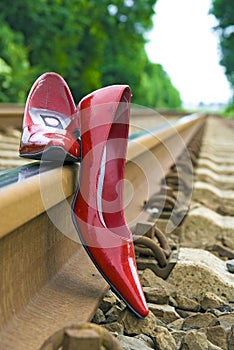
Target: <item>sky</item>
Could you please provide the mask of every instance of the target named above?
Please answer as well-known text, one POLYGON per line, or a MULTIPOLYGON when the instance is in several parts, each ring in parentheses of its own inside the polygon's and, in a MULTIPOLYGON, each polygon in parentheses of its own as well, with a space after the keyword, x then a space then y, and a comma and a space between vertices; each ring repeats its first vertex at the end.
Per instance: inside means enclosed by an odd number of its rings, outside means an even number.
POLYGON ((212 29, 217 23, 215 17, 208 14, 211 4, 211 0, 158 0, 155 7, 156 14, 153 18, 154 24, 154 28, 146 35, 149 41, 146 45, 146 51, 150 60, 155 63, 160 63, 169 76, 174 86, 179 90, 183 103, 185 107, 198 105, 201 101, 206 104, 213 103, 227 103, 231 96, 231 89, 224 73, 224 69, 219 63, 220 57, 218 44, 219 40, 217 35, 212 29))

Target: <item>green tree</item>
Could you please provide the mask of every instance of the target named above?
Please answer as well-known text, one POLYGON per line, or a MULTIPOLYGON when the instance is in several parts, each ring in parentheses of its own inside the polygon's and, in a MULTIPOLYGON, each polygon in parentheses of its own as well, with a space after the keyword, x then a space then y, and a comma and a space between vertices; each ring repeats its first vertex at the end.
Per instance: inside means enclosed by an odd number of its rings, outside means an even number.
POLYGON ((26 97, 27 87, 30 82, 30 76, 32 72, 29 64, 27 51, 23 43, 23 39, 21 33, 13 31, 4 21, 0 21, 0 28, 1 33, 0 38, 0 102, 10 102, 15 101, 24 103, 26 97))
POLYGON ((181 108, 181 98, 179 93, 175 87, 173 86, 169 77, 160 64, 155 64, 146 60, 145 66, 141 75, 141 81, 137 88, 136 95, 137 93, 136 99, 137 103, 148 106, 154 108, 181 108))
POLYGON ((80 77, 80 72, 83 71, 86 64, 86 57, 89 57, 87 52, 79 50, 79 45, 84 39, 85 33, 90 25, 92 19, 88 14, 93 12, 92 7, 92 1, 78 0, 38 0, 34 2, 30 0, 18 0, 10 6, 6 0, 0 1, 0 12, 3 18, 14 32, 20 32, 24 39, 24 44, 28 51, 29 62, 35 69, 32 81, 39 75, 46 71, 55 71, 62 75, 67 80, 75 93, 80 77))
MULTIPOLYGON (((0 66, 2 73, 6 79, 5 85, 9 84, 9 75, 13 76, 13 66, 16 71, 17 81, 20 81, 20 74, 25 74, 27 78, 22 78, 25 85, 20 87, 20 91, 27 93, 32 83, 37 76, 47 71, 55 71, 63 76, 67 80, 77 103, 86 94, 105 85, 116 84, 129 84, 133 90, 133 102, 156 107, 159 103, 165 106, 173 104, 178 97, 165 73, 158 67, 152 68, 144 50, 145 40, 144 33, 152 27, 152 17, 156 0, 93 0, 38 0, 34 2, 30 0, 17 0, 10 5, 8 0, 0 0, 0 41, 6 39, 3 28, 8 27, 9 34, 0 66), (15 62, 10 49, 7 53, 7 47, 10 42, 14 44, 17 53, 15 62), (151 88, 142 90, 143 83, 151 88), (18 61, 19 68, 18 72, 16 61, 18 61), (150 90, 155 89, 155 94, 150 90), (162 88, 164 92, 157 90, 162 88), (164 93, 163 97, 157 97, 164 93)), ((18 102, 18 95, 10 83, 8 98, 18 102)))
POLYGON ((216 29, 219 35, 220 39, 220 45, 222 57, 220 63, 224 66, 227 77, 231 84, 234 90, 234 8, 232 0, 213 0, 211 12, 218 20, 218 24, 215 29, 216 29))
POLYGON ((232 0, 213 0, 212 7, 210 12, 215 16, 218 21, 218 25, 215 28, 219 35, 220 40, 221 58, 220 63, 224 66, 226 75, 230 83, 233 93, 232 100, 229 105, 225 110, 225 114, 233 117, 234 113, 234 8, 232 0))

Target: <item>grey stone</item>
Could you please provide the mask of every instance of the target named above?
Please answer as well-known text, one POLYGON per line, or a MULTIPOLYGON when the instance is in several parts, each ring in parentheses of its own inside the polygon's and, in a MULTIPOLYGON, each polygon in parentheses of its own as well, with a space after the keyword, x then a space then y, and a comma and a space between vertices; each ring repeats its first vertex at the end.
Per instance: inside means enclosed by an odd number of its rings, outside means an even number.
POLYGON ((227 304, 224 300, 215 294, 211 292, 207 292, 202 295, 202 298, 200 302, 202 309, 204 309, 205 310, 218 308, 227 304))
POLYGON ((109 323, 110 323, 114 322, 118 320, 122 312, 122 308, 117 305, 115 305, 110 308, 112 309, 108 309, 110 310, 105 314, 106 318, 106 322, 109 323))
POLYGON ((198 311, 200 307, 200 304, 195 300, 187 297, 183 295, 178 294, 178 295, 174 296, 176 297, 174 298, 177 304, 177 307, 183 310, 194 311, 198 311))
POLYGON ((226 263, 212 254, 202 249, 198 249, 180 248, 177 262, 166 281, 176 286, 177 294, 179 293, 187 295, 191 298, 199 299, 200 295, 208 291, 212 292, 222 298, 225 295, 226 300, 233 300, 234 290, 234 275, 229 273, 226 268, 226 263))
POLYGON ((176 350, 177 348, 175 340, 170 332, 165 327, 157 326, 151 336, 154 341, 157 350, 176 350))
POLYGON ((231 330, 228 336, 228 346, 229 344, 228 350, 230 350, 234 349, 234 324, 231 328, 231 330))
POLYGON ((144 287, 150 287, 159 288, 166 290, 168 294, 173 296, 174 295, 176 294, 176 290, 174 286, 156 275, 153 271, 149 269, 145 269, 140 277, 141 282, 144 287))
POLYGON ((207 311, 213 314, 217 317, 220 317, 218 316, 223 315, 223 312, 218 309, 210 309, 207 311))
POLYGON ((186 318, 193 315, 195 315, 198 313, 190 311, 186 310, 182 310, 178 308, 176 308, 177 313, 183 318, 186 318))
MULTIPOLYGON (((222 242, 224 246, 228 247, 233 250, 234 250, 234 243, 233 239, 231 239, 225 236, 224 235, 221 239, 222 242)), ((234 217, 234 214, 233 215, 234 217)))
POLYGON ((176 331, 172 331, 171 334, 173 337, 176 343, 177 349, 180 349, 182 342, 183 339, 186 333, 185 331, 177 330, 176 331))
POLYGON ((148 336, 144 334, 140 334, 134 337, 135 338, 139 339, 145 342, 150 348, 154 348, 154 343, 152 339, 153 338, 151 338, 148 336))
POLYGON ((143 287, 143 288, 145 295, 147 301, 152 303, 161 304, 167 304, 169 301, 169 295, 170 295, 166 289, 159 286, 157 287, 143 287))
POLYGON ((207 338, 205 334, 195 331, 187 331, 182 341, 181 350, 209 350, 209 347, 207 338))
POLYGON ((103 327, 109 331, 110 332, 114 333, 118 335, 123 335, 124 331, 124 329, 123 325, 118 322, 112 322, 114 323, 110 323, 102 325, 102 327, 103 327))
POLYGON ((180 319, 176 319, 176 320, 168 324, 167 325, 168 329, 177 330, 181 330, 184 320, 181 317, 180 319))
POLYGON ((229 272, 234 273, 234 259, 227 261, 226 264, 227 268, 229 272))
POLYGON ((227 350, 227 333, 224 328, 223 328, 220 326, 213 326, 215 327, 200 328, 199 331, 200 333, 204 333, 206 336, 209 342, 214 346, 218 347, 218 349, 227 350))
POLYGON ((234 257, 234 251, 231 249, 219 243, 215 243, 217 244, 210 245, 206 245, 206 249, 213 252, 219 257, 227 258, 229 259, 233 259, 234 257))
POLYGON ((93 318, 92 322, 96 324, 100 324, 105 322, 106 320, 105 316, 103 312, 100 308, 98 308, 93 318))
POLYGON ((213 344, 209 341, 208 342, 208 350, 223 350, 223 349, 213 344))
POLYGON ((155 316, 165 323, 167 324, 172 322, 178 319, 180 319, 180 317, 176 311, 175 308, 169 305, 165 304, 166 305, 161 305, 148 303, 148 306, 149 308, 155 316))
POLYGON ((197 314, 187 317, 184 321, 182 329, 185 329, 200 328, 212 326, 219 325, 219 322, 217 318, 213 314, 209 313, 201 314, 203 313, 197 313, 197 314))
POLYGON ((222 327, 227 330, 230 330, 231 328, 234 324, 234 312, 230 312, 230 313, 223 314, 218 317, 219 322, 222 327))
POLYGON ((115 294, 107 295, 102 299, 102 300, 99 306, 99 307, 104 313, 109 312, 107 311, 111 309, 111 307, 115 305, 117 300, 115 296, 113 295, 115 294))
POLYGON ((126 307, 126 305, 123 301, 118 298, 117 299, 116 305, 120 308, 118 309, 121 309, 123 311, 126 307))
POLYGON ((170 296, 169 299, 169 305, 170 305, 176 308, 177 306, 178 308, 178 305, 174 297, 170 296))
POLYGON ((215 327, 211 327, 207 328, 207 333, 206 331, 207 338, 211 343, 219 347, 224 350, 228 350, 227 337, 227 333, 225 329, 223 327, 219 326, 213 326, 215 327))
POLYGON ((146 342, 142 340, 134 338, 135 337, 123 336, 125 335, 121 335, 117 337, 117 338, 120 344, 124 350, 151 350, 152 348, 148 346, 146 342))
POLYGON ((167 327, 166 323, 164 322, 160 319, 156 317, 156 325, 159 326, 167 327))
POLYGON ((142 334, 151 335, 156 326, 156 319, 153 313, 151 311, 144 319, 140 319, 127 309, 123 312, 123 313, 119 321, 124 327, 124 332, 128 335, 135 335, 142 334))

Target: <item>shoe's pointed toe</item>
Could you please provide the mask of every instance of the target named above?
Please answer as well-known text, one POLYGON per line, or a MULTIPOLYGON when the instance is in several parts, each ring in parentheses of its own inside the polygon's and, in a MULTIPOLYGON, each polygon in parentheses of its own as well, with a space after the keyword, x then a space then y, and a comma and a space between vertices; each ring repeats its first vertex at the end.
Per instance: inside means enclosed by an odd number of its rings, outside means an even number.
POLYGON ((93 247, 88 249, 96 266, 106 280, 110 285, 114 292, 121 297, 132 311, 140 317, 146 317, 149 312, 142 289, 135 262, 135 257, 132 242, 125 242, 122 246, 104 249, 93 247))

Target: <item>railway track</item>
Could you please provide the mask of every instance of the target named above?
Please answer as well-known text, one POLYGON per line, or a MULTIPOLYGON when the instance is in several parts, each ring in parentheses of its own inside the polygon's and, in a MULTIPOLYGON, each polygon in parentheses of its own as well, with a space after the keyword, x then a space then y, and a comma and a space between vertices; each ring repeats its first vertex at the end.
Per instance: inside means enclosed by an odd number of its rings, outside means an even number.
MULTIPOLYGON (((79 242, 70 217, 70 206, 77 182, 80 164, 59 166, 34 162, 8 171, 0 171, 0 199, 1 217, 0 240, 0 257, 1 295, 0 340, 4 350, 38 349, 47 338, 60 329, 73 323, 86 322, 91 320, 108 289, 107 285, 88 258, 82 246, 79 242)), ((171 238, 184 217, 176 212, 176 219, 171 213, 168 198, 164 196, 162 207, 149 204, 155 196, 160 199, 162 188, 169 194, 168 186, 174 183, 177 187, 177 194, 187 188, 186 201, 190 201, 192 194, 192 186, 186 186, 186 181, 179 176, 171 173, 173 166, 179 160, 187 164, 187 169, 191 168, 193 161, 199 150, 199 139, 206 123, 207 116, 196 114, 179 118, 172 117, 170 123, 156 113, 136 110, 132 114, 132 127, 129 143, 125 173, 125 213, 127 221, 134 234, 145 234, 141 230, 148 230, 146 223, 152 223, 152 219, 157 220, 159 227, 171 238), (153 128, 147 132, 144 127, 150 124, 153 128), (172 227, 165 226, 170 220, 172 227), (146 117, 145 124, 141 121, 146 117)), ((12 150, 16 150, 20 113, 18 109, 14 114, 10 107, 2 113, 3 127, 8 132, 0 140, 0 151, 7 140, 3 138, 8 136, 14 140, 12 150)), ((160 266, 160 260, 154 263, 160 274, 169 273, 174 264, 169 268, 171 256, 166 261, 166 266, 160 266)), ((152 260, 145 265, 136 248, 139 269, 143 269, 152 265, 152 260)), ((178 195, 173 204, 182 205, 178 195)), ((188 169, 186 176, 190 178, 188 169)), ((12 159, 11 152, 8 159, 12 159)))
MULTIPOLYGON (((24 110, 24 105, 6 104, 0 104, 0 150, 1 154, 0 161, 0 171, 9 169, 31 163, 31 160, 23 159, 18 156, 18 151, 21 134, 21 129, 24 110)), ((132 122, 130 126, 130 134, 144 132, 145 128, 154 128, 164 124, 168 120, 175 120, 184 115, 183 113, 164 111, 160 111, 156 112, 151 109, 143 109, 144 118, 142 120, 142 112, 140 107, 136 107, 132 109, 132 122)))

